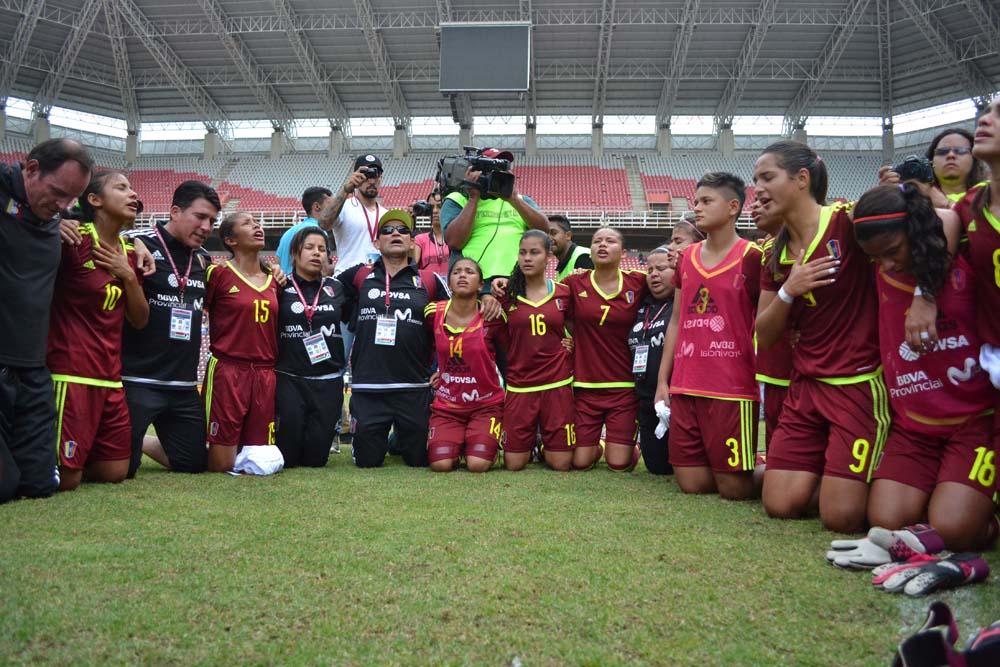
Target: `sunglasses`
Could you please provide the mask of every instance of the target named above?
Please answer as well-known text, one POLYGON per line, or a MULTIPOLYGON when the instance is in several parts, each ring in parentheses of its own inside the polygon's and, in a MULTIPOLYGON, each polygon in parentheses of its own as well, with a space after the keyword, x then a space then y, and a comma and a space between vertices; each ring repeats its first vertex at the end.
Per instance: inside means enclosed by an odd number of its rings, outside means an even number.
POLYGON ((402 235, 410 236, 411 232, 409 227, 405 225, 387 225, 380 227, 379 232, 382 235, 390 235, 395 231, 402 235))
POLYGON ((971 153, 971 149, 967 147, 949 147, 945 148, 938 148, 934 150, 934 156, 939 157, 944 157, 953 152, 958 156, 963 156, 971 153))

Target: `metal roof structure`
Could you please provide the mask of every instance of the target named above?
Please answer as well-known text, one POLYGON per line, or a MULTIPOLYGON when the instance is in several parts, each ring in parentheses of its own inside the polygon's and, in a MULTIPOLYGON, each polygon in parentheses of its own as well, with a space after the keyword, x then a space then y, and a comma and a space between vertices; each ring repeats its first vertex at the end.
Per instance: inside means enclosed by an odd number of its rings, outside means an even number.
MULTIPOLYGON (((722 129, 737 115, 779 115, 789 132, 811 115, 880 116, 890 121, 893 114, 969 97, 982 101, 1000 89, 1000 0, 96 0, 0 0, 0 104, 12 95, 34 100, 34 112, 44 115, 54 105, 125 118, 132 132, 143 122, 196 120, 226 136, 233 120, 264 119, 293 137, 295 118, 323 118, 349 135, 351 117, 391 117, 398 128, 407 129, 412 116, 451 116, 464 127, 476 116, 526 116, 528 124, 541 115, 583 115, 599 127, 605 115, 655 115, 661 127, 674 115, 711 115, 722 129), (441 22, 526 21, 532 25, 532 87, 525 93, 465 93, 446 96, 438 91, 440 26, 441 22)), ((483 53, 469 43, 469 67, 503 67, 504 53, 483 53)))

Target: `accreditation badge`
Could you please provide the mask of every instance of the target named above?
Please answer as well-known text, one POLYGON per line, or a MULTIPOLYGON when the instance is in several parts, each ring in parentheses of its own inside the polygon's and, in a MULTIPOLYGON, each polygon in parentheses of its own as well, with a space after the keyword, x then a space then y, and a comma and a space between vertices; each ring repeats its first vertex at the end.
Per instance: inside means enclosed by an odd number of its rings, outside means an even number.
POLYGON ((170 323, 169 338, 172 340, 178 340, 187 341, 191 340, 191 333, 193 317, 193 311, 188 309, 174 307, 170 309, 170 323))
POLYGON ((307 354, 311 364, 316 364, 327 360, 331 358, 331 354, 324 336, 322 333, 316 333, 303 339, 303 343, 307 354))
POLYGON ((633 374, 642 374, 646 372, 648 363, 649 346, 644 344, 642 345, 636 345, 632 370, 633 374))
POLYGON ((378 317, 375 335, 375 345, 381 345, 391 346, 395 345, 397 320, 391 317, 382 316, 378 317))

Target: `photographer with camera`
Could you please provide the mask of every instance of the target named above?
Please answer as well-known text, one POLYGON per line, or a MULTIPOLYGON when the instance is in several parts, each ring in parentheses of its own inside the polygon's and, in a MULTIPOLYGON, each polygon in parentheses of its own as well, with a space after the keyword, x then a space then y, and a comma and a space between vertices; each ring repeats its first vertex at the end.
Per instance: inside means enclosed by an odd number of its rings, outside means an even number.
POLYGON ((509 170, 513 157, 512 153, 491 148, 480 151, 468 148, 466 157, 454 160, 452 164, 468 164, 459 187, 447 194, 442 206, 440 217, 445 239, 449 246, 481 265, 487 286, 492 278, 509 276, 516 262, 521 235, 528 229, 537 229, 548 234, 548 220, 531 199, 518 193, 514 181, 514 176, 509 170))
POLYGON ((430 216, 431 222, 431 230, 415 236, 413 240, 414 260, 420 269, 429 269, 440 276, 447 276, 450 256, 450 249, 445 241, 443 232, 441 228, 440 215, 443 200, 440 192, 436 190, 429 195, 427 200, 415 202, 411 207, 413 218, 430 216))
POLYGON ((320 227, 333 234, 337 252, 337 262, 333 276, 355 265, 372 263, 380 254, 376 246, 379 219, 386 209, 382 209, 377 201, 383 170, 382 163, 378 157, 368 154, 357 156, 354 165, 354 170, 336 193, 325 201, 318 217, 320 227))
POLYGON ((895 184, 911 180, 930 185, 921 188, 937 208, 948 208, 964 197, 968 190, 985 181, 986 170, 983 164, 972 155, 973 136, 969 131, 959 128, 948 128, 935 136, 923 157, 914 155, 907 156, 901 164, 894 167, 884 166, 879 171, 880 184, 895 184))

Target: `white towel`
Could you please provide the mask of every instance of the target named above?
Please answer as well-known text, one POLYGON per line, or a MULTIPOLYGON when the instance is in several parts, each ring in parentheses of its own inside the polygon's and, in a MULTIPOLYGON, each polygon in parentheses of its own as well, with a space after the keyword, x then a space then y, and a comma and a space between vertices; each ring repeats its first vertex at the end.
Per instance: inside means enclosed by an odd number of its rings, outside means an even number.
POLYGON ((244 446, 237 456, 231 475, 270 475, 278 472, 284 468, 284 459, 277 446, 244 446))
POLYGON ((981 348, 979 358, 980 367, 989 374, 990 380, 995 388, 1000 389, 1000 349, 989 344, 984 343, 981 348))

